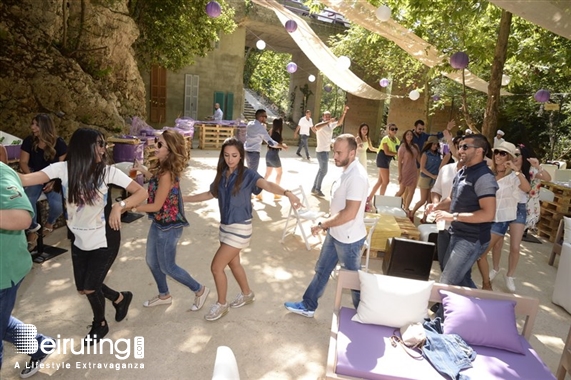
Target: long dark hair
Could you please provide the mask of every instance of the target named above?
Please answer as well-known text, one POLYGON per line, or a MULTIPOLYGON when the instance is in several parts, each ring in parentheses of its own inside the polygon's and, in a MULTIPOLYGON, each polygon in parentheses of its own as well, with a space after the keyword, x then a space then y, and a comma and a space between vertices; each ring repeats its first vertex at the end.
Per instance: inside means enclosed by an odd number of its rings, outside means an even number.
POLYGON ((407 130, 403 135, 401 142, 401 145, 404 145, 405 149, 410 153, 413 158, 414 156, 413 149, 416 149, 417 152, 420 156, 420 149, 415 143, 411 142, 410 145, 406 139, 407 134, 413 134, 413 130, 407 130))
POLYGON ((282 135, 283 127, 283 120, 280 118, 276 118, 278 119, 274 119, 272 125, 271 133, 277 132, 278 134, 282 135))
POLYGON ((368 131, 367 134, 367 143, 369 139, 370 126, 366 123, 362 123, 359 127, 358 133, 358 137, 360 138, 362 142, 365 142, 364 137, 362 133, 362 128, 366 126, 368 131))
POLYGON ((533 157, 531 150, 526 147, 522 144, 518 144, 516 145, 520 152, 520 153, 522 161, 521 171, 529 182, 531 183, 530 171, 531 165, 527 158, 529 158, 533 157))
POLYGON ((38 114, 31 120, 36 121, 39 128, 39 136, 33 135, 32 149, 37 152, 38 146, 41 141, 45 144, 44 153, 44 158, 47 162, 51 162, 54 160, 56 153, 55 147, 57 138, 56 130, 52 121, 48 114, 38 114))
POLYGON ((88 128, 79 128, 72 134, 69 144, 66 158, 68 170, 68 202, 73 204, 82 205, 94 205, 99 193, 99 187, 103 181, 107 163, 107 151, 101 156, 101 160, 97 162, 99 156, 98 149, 99 144, 105 144, 105 139, 102 133, 94 129, 88 128))
POLYGON ((240 189, 243 180, 243 176, 245 168, 244 161, 245 157, 245 153, 243 144, 239 139, 238 141, 234 136, 225 140, 223 144, 220 152, 219 159, 217 167, 217 173, 214 182, 212 191, 213 191, 212 195, 218 199, 218 188, 224 172, 228 167, 224 158, 224 151, 227 146, 235 146, 240 154, 240 160, 237 167, 237 179, 234 186, 232 190, 232 195, 237 195, 240 189))

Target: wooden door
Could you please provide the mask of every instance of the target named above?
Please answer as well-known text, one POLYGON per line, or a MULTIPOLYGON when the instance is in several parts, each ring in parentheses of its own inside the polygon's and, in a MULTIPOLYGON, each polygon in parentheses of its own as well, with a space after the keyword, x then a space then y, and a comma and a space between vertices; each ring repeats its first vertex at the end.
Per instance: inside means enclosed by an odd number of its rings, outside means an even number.
POLYGON ((153 66, 151 70, 151 85, 150 108, 150 121, 154 123, 161 123, 165 122, 166 118, 166 69, 158 66, 153 66))

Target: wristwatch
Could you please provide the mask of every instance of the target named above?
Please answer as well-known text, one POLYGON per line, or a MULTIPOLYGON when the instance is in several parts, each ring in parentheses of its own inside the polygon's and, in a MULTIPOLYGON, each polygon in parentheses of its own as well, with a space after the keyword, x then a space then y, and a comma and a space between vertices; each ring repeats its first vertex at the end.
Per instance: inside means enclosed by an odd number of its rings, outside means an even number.
POLYGON ((458 214, 457 212, 452 214, 453 216, 453 221, 458 221, 458 214))
POLYGON ((126 202, 122 200, 119 202, 119 204, 121 208, 125 208, 126 206, 126 202))

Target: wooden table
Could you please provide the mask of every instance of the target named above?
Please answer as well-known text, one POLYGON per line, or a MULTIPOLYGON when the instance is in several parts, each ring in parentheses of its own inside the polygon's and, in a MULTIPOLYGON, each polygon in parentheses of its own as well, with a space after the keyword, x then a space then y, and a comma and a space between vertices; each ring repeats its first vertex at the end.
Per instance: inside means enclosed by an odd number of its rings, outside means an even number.
POLYGON ((378 218, 380 219, 375 228, 375 230, 371 239, 371 251, 376 252, 384 252, 386 249, 386 245, 389 238, 396 237, 401 237, 416 240, 420 240, 420 233, 414 224, 407 218, 402 218, 384 214, 365 213, 365 218, 378 218))

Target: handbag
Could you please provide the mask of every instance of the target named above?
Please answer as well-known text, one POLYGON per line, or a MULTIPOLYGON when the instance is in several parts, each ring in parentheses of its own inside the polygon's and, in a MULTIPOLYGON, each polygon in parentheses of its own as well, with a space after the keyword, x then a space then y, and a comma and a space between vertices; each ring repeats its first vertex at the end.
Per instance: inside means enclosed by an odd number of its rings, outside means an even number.
POLYGON ((407 354, 411 357, 418 360, 422 360, 423 358, 422 354, 418 352, 422 347, 426 341, 426 334, 422 323, 413 323, 406 326, 400 328, 400 336, 397 335, 397 331, 396 329, 390 339, 392 346, 396 348, 397 344, 401 345, 407 354), (411 350, 419 354, 417 355, 412 355, 411 350))

